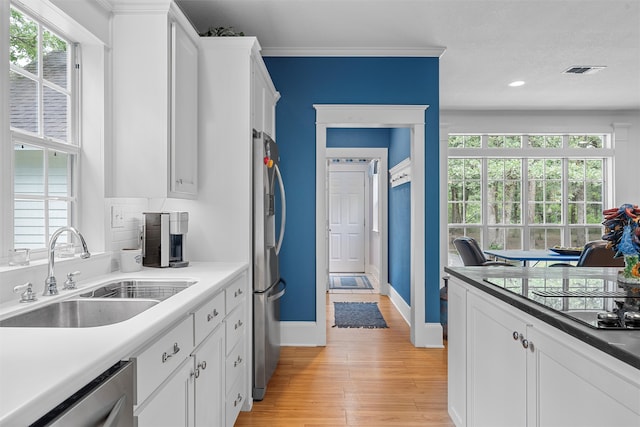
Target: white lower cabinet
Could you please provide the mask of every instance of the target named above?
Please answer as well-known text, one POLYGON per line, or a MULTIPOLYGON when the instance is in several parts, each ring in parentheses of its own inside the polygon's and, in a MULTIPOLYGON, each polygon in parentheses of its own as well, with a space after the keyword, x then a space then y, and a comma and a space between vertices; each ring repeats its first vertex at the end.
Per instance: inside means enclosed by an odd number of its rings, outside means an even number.
POLYGON ((246 293, 248 286, 248 276, 245 272, 218 293, 190 313, 181 321, 132 357, 136 363, 136 396, 137 404, 134 411, 138 427, 204 427, 233 426, 241 409, 245 405, 250 387, 248 382, 249 374, 246 354, 249 345, 245 331, 247 323, 246 293))
POLYGON ((640 426, 640 374, 638 370, 579 340, 455 278, 450 278, 448 298, 449 413, 456 426, 559 426, 640 426))
POLYGON ((188 357, 175 372, 157 391, 142 408, 133 412, 137 419, 137 427, 176 427, 181 426, 190 427, 194 427, 194 398, 193 357, 188 357))
POLYGON ((530 402, 529 406, 537 409, 529 414, 529 425, 545 427, 550 426, 640 426, 640 371, 628 365, 613 362, 611 357, 597 350, 590 349, 588 345, 574 338, 555 331, 541 331, 537 328, 529 328, 528 337, 534 348, 529 354, 529 375, 528 379, 530 402))
POLYGON ((195 372, 195 427, 224 426, 224 407, 225 395, 224 385, 225 369, 225 331, 223 327, 218 327, 196 350, 194 354, 196 367, 195 372))
POLYGON ((480 426, 505 427, 522 426, 526 424, 526 355, 519 341, 520 335, 526 334, 526 323, 506 311, 499 309, 490 302, 478 296, 469 294, 467 304, 467 416, 468 426, 480 426))

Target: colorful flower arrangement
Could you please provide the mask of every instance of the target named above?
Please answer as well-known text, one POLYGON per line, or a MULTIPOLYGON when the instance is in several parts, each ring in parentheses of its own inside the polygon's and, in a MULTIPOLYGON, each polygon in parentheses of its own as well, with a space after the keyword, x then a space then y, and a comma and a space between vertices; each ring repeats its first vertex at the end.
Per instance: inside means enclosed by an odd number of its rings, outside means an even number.
POLYGON ((617 208, 608 209, 603 211, 604 217, 603 225, 605 226, 605 233, 602 237, 615 252, 615 257, 623 256, 625 261, 625 268, 622 274, 624 279, 629 279, 633 281, 640 281, 640 209, 638 205, 624 204, 617 208))

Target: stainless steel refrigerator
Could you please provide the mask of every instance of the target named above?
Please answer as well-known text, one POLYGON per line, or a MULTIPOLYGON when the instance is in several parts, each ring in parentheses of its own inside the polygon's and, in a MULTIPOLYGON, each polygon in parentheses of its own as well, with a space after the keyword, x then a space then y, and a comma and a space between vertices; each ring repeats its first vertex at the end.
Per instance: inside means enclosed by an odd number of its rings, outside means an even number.
POLYGON ((286 202, 284 186, 279 168, 279 153, 275 141, 266 134, 253 130, 253 260, 254 264, 253 275, 253 400, 262 400, 265 394, 267 385, 278 363, 280 355, 280 300, 285 293, 286 283, 280 276, 278 258, 284 235, 286 220, 286 202), (279 217, 279 228, 276 228, 276 217, 279 217), (278 204, 276 194, 280 200, 278 204))

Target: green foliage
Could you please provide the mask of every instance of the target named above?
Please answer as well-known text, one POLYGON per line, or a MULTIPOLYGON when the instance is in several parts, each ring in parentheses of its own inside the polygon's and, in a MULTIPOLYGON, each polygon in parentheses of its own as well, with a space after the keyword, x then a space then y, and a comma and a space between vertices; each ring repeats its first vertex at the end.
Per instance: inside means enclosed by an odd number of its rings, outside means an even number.
POLYGON ((200 36, 205 37, 232 37, 245 36, 244 32, 238 32, 233 29, 233 27, 210 27, 208 31, 200 34, 200 36))
MULTIPOLYGON (((10 62, 23 68, 28 65, 37 63, 38 57, 38 24, 16 9, 11 8, 10 13, 10 62)), ((67 51, 67 42, 48 30, 43 28, 42 33, 42 47, 44 55, 51 52, 60 51, 67 51)))

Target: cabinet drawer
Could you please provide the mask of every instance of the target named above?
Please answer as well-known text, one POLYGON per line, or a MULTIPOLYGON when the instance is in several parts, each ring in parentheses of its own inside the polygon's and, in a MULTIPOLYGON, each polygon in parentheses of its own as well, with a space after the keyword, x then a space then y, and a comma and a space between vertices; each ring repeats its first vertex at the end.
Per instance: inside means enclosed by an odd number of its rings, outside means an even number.
POLYGON ((239 278, 235 279, 226 289, 226 306, 227 312, 231 312, 233 308, 240 304, 243 301, 247 291, 247 285, 246 274, 242 274, 239 278))
POLYGON ((232 386, 240 375, 244 370, 246 365, 246 360, 244 340, 240 340, 238 343, 229 354, 226 359, 226 392, 229 393, 232 386))
POLYGON ((232 384, 231 390, 226 397, 226 401, 225 422, 228 427, 233 426, 245 401, 247 397, 244 387, 244 375, 240 375, 236 382, 232 384))
POLYGON ((193 317, 190 315, 144 350, 133 358, 136 362, 136 390, 137 404, 141 404, 190 354, 194 348, 193 337, 193 317))
POLYGON ((235 347, 236 343, 240 340, 243 335, 246 328, 245 321, 244 311, 244 307, 239 307, 230 314, 225 321, 226 327, 226 342, 227 356, 234 347, 235 347))
POLYGON ((225 292, 221 292, 203 306, 198 309, 194 314, 195 336, 195 344, 199 344, 211 332, 221 323, 225 315, 225 292))

